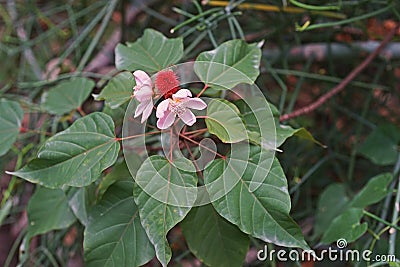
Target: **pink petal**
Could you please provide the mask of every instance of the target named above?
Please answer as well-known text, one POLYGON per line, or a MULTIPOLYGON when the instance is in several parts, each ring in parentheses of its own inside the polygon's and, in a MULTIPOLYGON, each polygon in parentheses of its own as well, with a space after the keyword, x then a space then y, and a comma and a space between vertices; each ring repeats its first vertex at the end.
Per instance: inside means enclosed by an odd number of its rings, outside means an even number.
POLYGON ((136 82, 136 86, 139 90, 143 85, 146 85, 150 87, 152 87, 152 83, 150 77, 149 78, 148 74, 141 70, 138 70, 133 73, 136 82))
POLYGON ((157 107, 156 114, 157 119, 158 118, 160 118, 164 116, 165 111, 167 111, 169 106, 169 102, 170 100, 168 99, 163 100, 157 107))
POLYGON ((201 110, 205 109, 207 106, 207 105, 204 101, 199 98, 192 98, 185 101, 184 106, 192 109, 201 110))
POLYGON ((188 109, 180 115, 179 116, 186 125, 191 126, 196 122, 196 118, 194 114, 189 110, 188 109))
POLYGON ((174 94, 172 96, 173 99, 177 99, 175 98, 181 99, 185 98, 192 97, 192 94, 190 90, 186 89, 182 89, 178 91, 174 94))
POLYGON ((145 102, 141 102, 137 107, 135 112, 134 117, 135 118, 139 116, 141 115, 139 114, 142 114, 145 109, 147 105, 147 103, 145 102))
POLYGON ((135 91, 134 95, 137 100, 138 98, 138 101, 142 102, 152 98, 153 94, 152 88, 151 87, 147 85, 144 85, 140 88, 136 89, 136 87, 135 86, 135 91))
POLYGON ((160 118, 159 119, 157 122, 157 127, 160 129, 166 129, 170 127, 174 122, 175 116, 176 115, 168 110, 164 113, 164 116, 160 118))
POLYGON ((150 116, 152 112, 153 108, 153 104, 151 100, 146 106, 143 112, 141 122, 142 123, 147 120, 150 116))

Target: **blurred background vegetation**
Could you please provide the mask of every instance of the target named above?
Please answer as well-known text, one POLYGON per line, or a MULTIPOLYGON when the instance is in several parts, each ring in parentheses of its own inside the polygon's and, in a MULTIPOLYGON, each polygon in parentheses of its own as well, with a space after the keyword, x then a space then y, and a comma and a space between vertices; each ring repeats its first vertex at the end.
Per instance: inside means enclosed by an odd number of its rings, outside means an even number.
MULTIPOLYGON (((58 81, 73 76, 90 77, 97 82, 94 93, 100 92, 107 80, 115 73, 113 49, 118 42, 135 41, 146 28, 153 28, 170 37, 183 37, 185 45, 185 61, 192 60, 202 51, 212 49, 226 40, 243 38, 249 42, 265 41, 263 48, 262 71, 257 83, 267 98, 283 114, 308 105, 338 84, 372 52, 392 29, 397 31, 391 41, 371 63, 339 94, 311 113, 283 122, 296 127, 306 127, 326 148, 298 138, 289 139, 282 148, 283 152, 278 154, 286 173, 292 198, 292 215, 301 226, 308 242, 314 247, 319 241, 313 233, 319 198, 326 187, 337 182, 344 184, 349 195, 354 195, 372 176, 387 171, 395 175, 391 188, 397 187, 399 165, 400 114, 400 31, 397 27, 400 17, 400 4, 397 0, 321 1, 306 1, 308 5, 302 7, 288 1, 223 1, 147 0, 71 0, 65 1, 35 0, 0 0, 0 96, 20 102, 25 112, 23 127, 31 130, 22 134, 10 152, 0 159, 2 174, 0 181, 1 197, 0 266, 16 266, 18 251, 27 223, 26 206, 34 189, 33 185, 4 174, 4 170, 12 170, 23 165, 30 155, 34 155, 46 136, 67 127, 67 123, 75 114, 57 118, 44 112, 41 106, 41 93, 58 81), (383 127, 384 134, 370 135, 383 127)), ((83 266, 82 251, 82 227, 75 225, 68 229, 53 232, 35 238, 31 247, 30 266, 83 266)), ((200 262, 189 253, 178 227, 169 235, 174 254, 173 263, 177 266, 201 266, 200 262)), ((389 231, 382 231, 379 241, 376 236, 384 227, 372 218, 366 218, 374 235, 363 236, 354 246, 359 248, 376 241, 375 248, 387 254, 389 231)), ((392 221, 396 189, 394 193, 369 210, 384 220, 392 221)), ((264 244, 254 239, 244 265, 249 266, 266 266, 271 263, 259 263, 254 253, 264 244)), ((79 112, 88 113, 102 109, 101 104, 89 98, 79 112)), ((113 116, 122 122, 123 110, 113 116)), ((397 252, 399 256, 400 241, 397 237, 397 252)), ((154 261, 147 266, 157 266, 154 261)), ((315 263, 303 263, 304 267, 315 263)))

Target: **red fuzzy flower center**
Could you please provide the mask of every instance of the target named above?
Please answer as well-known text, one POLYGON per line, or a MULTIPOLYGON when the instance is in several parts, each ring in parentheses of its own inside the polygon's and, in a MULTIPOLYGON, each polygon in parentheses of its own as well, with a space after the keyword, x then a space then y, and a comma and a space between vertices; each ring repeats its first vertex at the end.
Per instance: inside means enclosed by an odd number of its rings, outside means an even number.
POLYGON ((168 98, 178 91, 180 82, 179 81, 177 75, 171 70, 163 70, 165 71, 160 71, 157 75, 155 81, 155 85, 158 90, 164 97, 164 98, 168 98))

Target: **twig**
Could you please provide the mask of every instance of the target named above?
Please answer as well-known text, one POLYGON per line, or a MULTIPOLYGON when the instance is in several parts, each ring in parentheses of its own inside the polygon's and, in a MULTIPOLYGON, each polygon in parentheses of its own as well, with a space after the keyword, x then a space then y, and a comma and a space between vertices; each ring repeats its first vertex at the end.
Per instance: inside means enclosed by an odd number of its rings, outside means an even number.
POLYGON ((389 42, 397 31, 399 25, 398 25, 390 31, 385 37, 384 39, 375 51, 374 51, 358 66, 344 79, 335 87, 330 91, 320 97, 314 102, 307 106, 301 108, 290 113, 282 115, 280 118, 280 121, 285 121, 302 115, 307 114, 313 111, 322 105, 328 100, 335 95, 342 91, 357 75, 363 71, 380 52, 389 42))

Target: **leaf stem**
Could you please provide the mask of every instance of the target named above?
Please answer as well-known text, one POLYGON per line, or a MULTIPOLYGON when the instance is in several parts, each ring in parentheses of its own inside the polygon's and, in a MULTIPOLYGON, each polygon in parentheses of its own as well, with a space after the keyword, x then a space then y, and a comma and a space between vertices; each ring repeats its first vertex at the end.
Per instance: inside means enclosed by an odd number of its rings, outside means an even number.
POLYGON ((370 217, 376 220, 377 221, 382 223, 388 226, 400 231, 400 227, 399 227, 396 225, 387 221, 382 219, 376 215, 369 212, 365 210, 363 210, 363 213, 369 217, 370 217))
POLYGON ((162 131, 155 131, 151 132, 135 135, 124 137, 118 138, 114 138, 115 141, 122 141, 131 139, 144 136, 149 135, 158 134, 164 132, 162 131))
POLYGON ((191 142, 198 145, 198 146, 202 147, 207 150, 213 153, 214 153, 221 158, 225 160, 226 160, 226 156, 223 155, 209 148, 194 140, 188 137, 183 134, 180 133, 179 136, 189 141, 190 142, 191 142))
POLYGON ((206 83, 203 88, 199 93, 198 95, 197 93, 197 98, 201 96, 209 87, 206 83))

